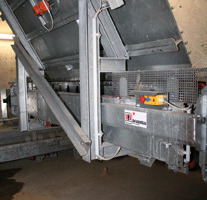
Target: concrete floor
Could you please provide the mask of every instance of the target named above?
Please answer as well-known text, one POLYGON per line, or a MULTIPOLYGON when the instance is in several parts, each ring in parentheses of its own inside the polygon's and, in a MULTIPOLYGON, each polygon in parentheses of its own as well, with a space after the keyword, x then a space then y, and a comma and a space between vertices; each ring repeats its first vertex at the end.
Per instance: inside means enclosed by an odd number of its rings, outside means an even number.
POLYGON ((60 152, 58 158, 50 158, 40 162, 32 161, 28 159, 2 164, 0 166, 0 200, 8 200, 12 199, 17 200, 95 200, 132 200, 137 199, 145 200, 180 199, 207 199, 207 183, 204 183, 201 177, 200 170, 192 172, 187 176, 182 174, 177 174, 167 169, 167 165, 158 161, 150 168, 140 165, 138 161, 134 158, 128 157, 119 158, 108 162, 93 161, 91 165, 81 160, 75 160, 73 157, 73 153, 70 149, 68 151, 60 152), (108 167, 108 174, 106 171, 108 167))

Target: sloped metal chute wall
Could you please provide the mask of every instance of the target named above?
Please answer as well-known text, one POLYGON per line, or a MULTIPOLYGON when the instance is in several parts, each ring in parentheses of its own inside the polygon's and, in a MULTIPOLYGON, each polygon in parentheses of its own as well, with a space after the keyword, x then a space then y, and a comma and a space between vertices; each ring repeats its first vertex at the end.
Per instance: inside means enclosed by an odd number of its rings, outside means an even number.
MULTIPOLYGON (((59 74, 60 78, 66 77, 70 74, 64 68, 66 64, 72 64, 75 70, 72 72, 74 77, 78 77, 78 69, 79 37, 78 30, 78 1, 74 0, 66 1, 57 1, 53 0, 54 4, 52 12, 54 19, 54 28, 51 32, 47 32, 42 25, 38 17, 33 14, 31 10, 32 8, 30 1, 23 1, 23 3, 18 6, 12 0, 8 0, 8 2, 28 38, 45 66, 55 67, 51 73, 50 71, 50 77, 58 76, 59 71, 63 69, 64 73, 59 74)), ((115 10, 108 10, 124 44, 125 45, 141 44, 143 43, 172 38, 177 41, 182 39, 180 33, 168 2, 167 0, 126 0, 124 6, 115 10)), ((162 69, 183 68, 190 67, 191 65, 184 43, 182 41, 178 46, 178 51, 174 52, 162 53, 131 57, 127 63, 127 68, 129 71, 146 69, 162 69)), ((50 20, 47 15, 46 17, 49 23, 50 20)), ((91 0, 94 1, 100 1, 96 0, 91 0)))
MULTIPOLYGON (((116 10, 110 11, 110 13, 114 21, 116 27, 125 45, 130 45, 137 44, 159 40, 172 38, 176 40, 181 40, 181 35, 173 15, 169 4, 167 0, 126 0, 124 6, 116 10)), ((181 42, 178 47, 179 51, 175 52, 155 54, 133 57, 128 61, 128 70, 132 71, 135 70, 162 69, 183 68, 191 66, 191 62, 189 58, 183 42, 181 42)))

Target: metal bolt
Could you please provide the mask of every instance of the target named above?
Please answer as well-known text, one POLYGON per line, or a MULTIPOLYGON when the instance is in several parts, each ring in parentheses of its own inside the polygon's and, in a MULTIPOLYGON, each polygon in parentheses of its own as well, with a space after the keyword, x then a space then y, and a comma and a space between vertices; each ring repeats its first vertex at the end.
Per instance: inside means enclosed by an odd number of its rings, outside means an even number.
POLYGON ((102 35, 100 33, 97 33, 96 35, 99 39, 102 35))

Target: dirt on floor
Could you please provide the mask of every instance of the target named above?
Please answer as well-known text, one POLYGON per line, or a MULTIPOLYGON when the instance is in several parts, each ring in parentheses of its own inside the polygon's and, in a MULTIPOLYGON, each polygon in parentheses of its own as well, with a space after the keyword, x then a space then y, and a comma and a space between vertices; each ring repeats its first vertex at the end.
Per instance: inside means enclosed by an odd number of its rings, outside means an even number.
POLYGON ((161 162, 156 162, 151 169, 138 163, 137 159, 129 157, 123 157, 107 162, 94 161, 90 164, 80 160, 73 159, 73 152, 68 150, 69 151, 60 152, 58 158, 50 158, 41 162, 33 161, 26 159, 18 161, 6 163, 0 165, 0 178, 4 182, 0 181, 1 186, 0 193, 0 200, 9 200, 13 198, 15 200, 95 200, 104 200, 133 200, 166 199, 170 200, 189 199, 204 199, 207 195, 207 184, 202 179, 200 170, 192 172, 187 176, 186 175, 169 171, 166 164, 161 162))

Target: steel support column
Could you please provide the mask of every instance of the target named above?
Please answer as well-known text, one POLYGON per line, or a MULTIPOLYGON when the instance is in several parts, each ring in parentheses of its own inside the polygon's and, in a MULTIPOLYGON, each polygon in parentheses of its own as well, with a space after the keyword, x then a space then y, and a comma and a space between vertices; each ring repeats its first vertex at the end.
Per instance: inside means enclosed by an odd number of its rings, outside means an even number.
POLYGON ((26 77, 27 79, 27 74, 24 68, 24 67, 19 59, 17 59, 17 70, 18 92, 19 110, 19 120, 20 130, 23 131, 27 131, 28 129, 28 121, 27 104, 27 84, 26 77))
MULTIPOLYGON (((89 85, 88 81, 89 77, 88 66, 88 20, 88 5, 87 0, 79 0, 79 57, 80 77, 80 94, 81 119, 81 127, 84 133, 89 137, 90 137, 89 118, 89 85)), ((90 157, 90 149, 87 155, 83 157, 84 160, 90 162, 91 158, 90 157)))

